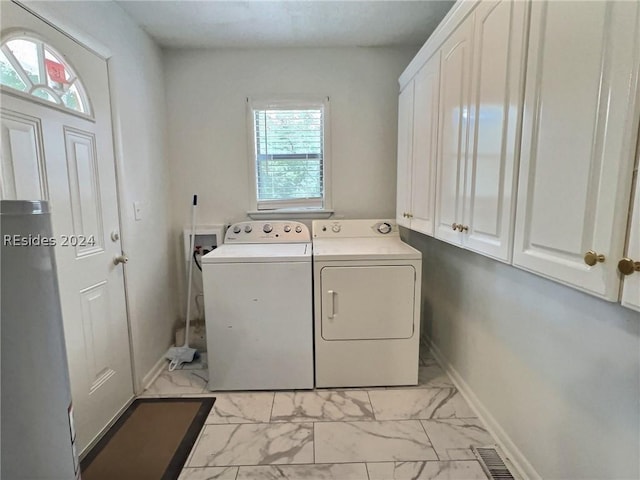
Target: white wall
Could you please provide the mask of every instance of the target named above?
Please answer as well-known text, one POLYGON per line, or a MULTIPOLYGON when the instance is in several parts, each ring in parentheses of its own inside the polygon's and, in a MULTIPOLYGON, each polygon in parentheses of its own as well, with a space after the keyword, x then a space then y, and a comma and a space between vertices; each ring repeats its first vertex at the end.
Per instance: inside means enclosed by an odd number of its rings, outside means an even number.
POLYGON ((606 302, 551 281, 414 232, 403 231, 407 241, 423 252, 423 334, 429 337, 543 479, 623 479, 640 478, 640 315, 617 304, 606 302))
MULTIPOLYGON (((251 200, 246 98, 253 96, 304 94, 330 97, 333 207, 337 215, 349 218, 395 217, 397 125, 397 78, 417 51, 417 48, 315 48, 191 50, 173 49, 165 51, 165 63, 168 116, 168 132, 173 212, 172 225, 176 252, 183 254, 182 229, 189 224, 191 199, 194 192, 199 195, 198 224, 219 224, 245 220, 251 200)), ((195 294, 201 292, 200 274, 196 272, 194 283, 195 294)), ((180 264, 180 290, 184 298, 184 267, 180 264)))
POLYGON ((162 52, 146 33, 136 26, 115 2, 28 2, 24 3, 65 31, 94 47, 94 42, 110 51, 108 63, 112 98, 116 155, 119 168, 120 205, 123 247, 130 260, 125 268, 135 368, 138 387, 172 342, 172 327, 177 318, 175 287, 175 252, 170 247, 169 224, 169 172, 166 153, 166 107, 164 93, 164 70, 162 52), (134 220, 133 201, 143 201, 143 218, 139 221, 134 220))
POLYGON ((378 48, 331 48, 325 49, 294 48, 290 49, 218 50, 168 50, 165 56, 166 86, 167 90, 169 151, 172 184, 173 226, 177 229, 188 223, 191 193, 199 193, 199 217, 202 223, 221 223, 242 220, 250 208, 250 195, 246 101, 247 96, 278 94, 314 94, 330 97, 333 175, 332 180, 333 206, 337 214, 349 217, 395 216, 395 198, 398 77, 418 49, 378 48))

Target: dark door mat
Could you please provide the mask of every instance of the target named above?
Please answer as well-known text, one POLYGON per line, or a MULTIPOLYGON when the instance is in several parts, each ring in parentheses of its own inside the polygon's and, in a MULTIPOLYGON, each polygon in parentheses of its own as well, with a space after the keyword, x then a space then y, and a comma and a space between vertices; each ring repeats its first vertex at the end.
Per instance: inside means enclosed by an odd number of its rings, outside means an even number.
POLYGON ((180 473, 214 403, 216 398, 160 398, 136 399, 81 462, 82 480, 176 480, 180 473))

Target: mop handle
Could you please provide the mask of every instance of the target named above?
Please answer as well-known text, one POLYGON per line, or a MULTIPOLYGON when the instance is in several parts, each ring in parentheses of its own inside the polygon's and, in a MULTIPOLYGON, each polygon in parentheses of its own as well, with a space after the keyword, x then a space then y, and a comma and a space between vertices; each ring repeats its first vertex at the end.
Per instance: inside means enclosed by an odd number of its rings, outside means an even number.
POLYGON ((187 301, 186 314, 185 337, 184 348, 189 346, 190 311, 191 305, 191 286, 193 263, 192 255, 193 256, 195 240, 196 218, 197 195, 193 195, 191 223, 190 248, 188 258, 189 262, 188 266, 187 283, 187 301))

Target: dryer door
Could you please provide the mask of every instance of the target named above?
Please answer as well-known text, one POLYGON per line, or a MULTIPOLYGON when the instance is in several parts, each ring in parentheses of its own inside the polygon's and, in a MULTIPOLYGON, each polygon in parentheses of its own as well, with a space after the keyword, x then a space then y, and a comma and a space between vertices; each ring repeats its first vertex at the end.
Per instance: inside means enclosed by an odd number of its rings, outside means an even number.
POLYGON ((414 332, 415 269, 409 265, 399 266, 357 266, 323 267, 320 275, 321 279, 322 339, 327 340, 399 339, 410 338, 414 332))

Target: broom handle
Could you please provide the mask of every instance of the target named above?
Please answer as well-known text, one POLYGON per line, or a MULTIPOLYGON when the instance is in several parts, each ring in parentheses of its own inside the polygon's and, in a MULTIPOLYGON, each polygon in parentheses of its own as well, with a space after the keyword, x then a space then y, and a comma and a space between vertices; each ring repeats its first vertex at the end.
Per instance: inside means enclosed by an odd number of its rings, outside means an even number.
POLYGON ((190 320, 191 298, 192 271, 193 267, 193 259, 192 259, 195 241, 196 217, 197 195, 193 195, 191 223, 190 247, 188 259, 187 292, 186 320, 185 331, 185 338, 184 347, 189 347, 189 332, 190 320))

